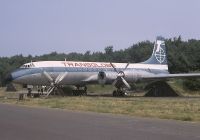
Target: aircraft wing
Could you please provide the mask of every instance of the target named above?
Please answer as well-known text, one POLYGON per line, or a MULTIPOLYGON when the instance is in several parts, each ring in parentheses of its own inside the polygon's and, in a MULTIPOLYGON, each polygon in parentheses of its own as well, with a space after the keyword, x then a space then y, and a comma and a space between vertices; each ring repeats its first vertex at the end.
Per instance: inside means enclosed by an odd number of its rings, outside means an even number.
MULTIPOLYGON (((176 74, 151 74, 147 73, 149 74, 143 74, 139 76, 138 77, 139 82, 140 80, 143 81, 159 80, 163 80, 176 79, 191 78, 200 78, 200 73, 192 73, 176 74)), ((99 75, 96 74, 92 75, 89 77, 83 80, 82 82, 92 83, 96 83, 98 80, 98 76, 99 75)), ((113 78, 113 81, 111 80, 112 81, 111 84, 116 78, 113 78)))
POLYGON ((141 80, 161 80, 176 79, 191 78, 200 78, 200 73, 186 73, 182 74, 160 74, 154 75, 154 74, 146 76, 141 76, 141 80))

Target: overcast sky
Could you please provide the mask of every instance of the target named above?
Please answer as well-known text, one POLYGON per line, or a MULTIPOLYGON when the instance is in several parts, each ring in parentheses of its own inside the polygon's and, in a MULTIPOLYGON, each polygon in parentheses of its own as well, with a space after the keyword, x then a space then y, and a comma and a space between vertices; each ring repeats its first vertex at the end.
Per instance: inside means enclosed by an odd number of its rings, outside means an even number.
POLYGON ((115 50, 123 49, 129 47, 134 43, 141 41, 148 40, 152 41, 159 35, 169 38, 181 35, 183 39, 187 40, 191 38, 200 39, 200 0, 0 0, 0 56, 10 56, 18 54, 29 55, 40 55, 45 53, 49 53, 53 51, 68 53, 73 52, 79 52, 83 53, 88 50, 92 51, 103 51, 106 46, 113 45, 115 50))

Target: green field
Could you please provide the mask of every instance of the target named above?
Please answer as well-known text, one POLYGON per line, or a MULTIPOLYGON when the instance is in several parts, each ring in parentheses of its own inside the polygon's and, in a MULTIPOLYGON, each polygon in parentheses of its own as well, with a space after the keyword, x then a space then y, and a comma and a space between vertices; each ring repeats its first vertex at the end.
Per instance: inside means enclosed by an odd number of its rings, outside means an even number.
POLYGON ((38 107, 42 107, 55 108, 71 110, 86 111, 104 113, 121 114, 130 116, 149 117, 165 119, 170 119, 186 121, 193 121, 200 122, 200 96, 188 97, 165 98, 155 97, 157 98, 137 97, 125 97, 121 98, 100 96, 102 95, 96 96, 85 96, 79 97, 81 96, 74 97, 70 96, 64 97, 51 97, 47 99, 41 98, 28 98, 22 101, 18 101, 18 99, 12 97, 17 97, 15 93, 5 93, 2 88, 0 91, 0 102, 5 103, 38 107))

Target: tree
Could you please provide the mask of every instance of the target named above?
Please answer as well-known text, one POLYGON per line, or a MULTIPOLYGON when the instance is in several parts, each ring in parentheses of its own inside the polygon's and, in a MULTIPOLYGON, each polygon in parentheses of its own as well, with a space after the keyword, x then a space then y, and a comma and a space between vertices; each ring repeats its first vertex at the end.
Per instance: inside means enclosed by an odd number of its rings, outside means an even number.
POLYGON ((109 55, 111 55, 113 52, 113 46, 106 46, 108 47, 104 47, 106 48, 104 49, 106 54, 109 55))
MULTIPOLYGON (((86 51, 85 53, 78 53, 74 52, 66 54, 65 53, 61 53, 53 52, 49 54, 45 54, 40 56, 34 56, 28 55, 30 56, 25 57, 22 55, 17 55, 10 57, 0 57, 0 83, 4 85, 5 83, 5 77, 8 73, 24 64, 24 63, 31 62, 31 60, 35 61, 58 60, 63 61, 66 57, 66 60, 71 61, 75 60, 84 61, 98 61, 103 62, 101 61, 114 62, 122 62, 126 63, 130 62, 132 63, 137 62, 141 62, 147 60, 150 56, 152 52, 153 48, 153 42, 147 41, 143 41, 136 44, 134 44, 130 47, 128 48, 115 51, 113 50, 113 46, 108 46, 104 48, 105 52, 95 52, 91 53, 90 51, 86 51)), ((200 40, 191 39, 187 41, 183 41, 180 35, 178 38, 170 39, 166 39, 166 44, 168 55, 168 61, 169 69, 171 73, 180 73, 194 71, 200 71, 200 40)))

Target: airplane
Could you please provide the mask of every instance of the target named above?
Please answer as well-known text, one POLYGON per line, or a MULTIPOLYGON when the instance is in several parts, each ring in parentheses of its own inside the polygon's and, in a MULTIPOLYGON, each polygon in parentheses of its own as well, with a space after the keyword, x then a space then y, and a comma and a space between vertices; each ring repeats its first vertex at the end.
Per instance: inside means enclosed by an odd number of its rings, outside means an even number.
POLYGON ((168 70, 167 57, 166 49, 165 45, 165 41, 163 37, 157 37, 154 45, 153 52, 150 58, 144 62, 138 63, 123 63, 101 62, 93 62, 71 61, 42 61, 26 63, 16 70, 9 75, 8 80, 18 84, 37 85, 49 86, 50 87, 47 91, 47 96, 49 96, 53 91, 58 90, 64 85, 75 85, 79 91, 79 87, 85 87, 85 90, 87 90, 86 85, 89 84, 96 84, 98 83, 102 85, 107 84, 112 84, 117 88, 113 92, 113 96, 124 95, 126 94, 127 89, 131 89, 129 83, 134 83, 138 81, 157 80, 166 80, 172 78, 183 78, 200 77, 200 73, 190 73, 174 74, 170 74, 168 70))

